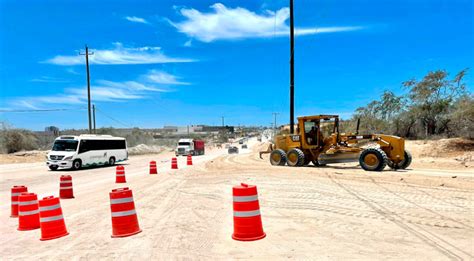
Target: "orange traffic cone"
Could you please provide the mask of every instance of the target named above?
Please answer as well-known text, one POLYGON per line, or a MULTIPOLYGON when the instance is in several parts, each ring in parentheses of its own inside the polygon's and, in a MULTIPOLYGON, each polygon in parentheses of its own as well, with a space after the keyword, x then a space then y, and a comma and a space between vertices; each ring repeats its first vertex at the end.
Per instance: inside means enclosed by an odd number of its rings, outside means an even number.
POLYGON ((257 187, 253 185, 248 185, 243 183, 239 186, 234 186, 233 189, 234 231, 231 238, 241 241, 252 241, 264 238, 266 235, 263 230, 257 191, 257 187))
POLYGON ((120 188, 112 190, 113 191, 109 193, 110 197, 111 208, 112 224, 112 237, 125 237, 137 234, 141 232, 139 225, 134 203, 132 192, 129 188, 120 188))
POLYGON ((171 163, 171 169, 178 169, 178 165, 177 158, 173 157, 171 163))
POLYGON ((27 192, 27 187, 25 186, 13 186, 11 189, 11 216, 9 217, 18 217, 18 199, 19 195, 23 192, 27 192))
POLYGON ((24 192, 20 194, 18 199, 19 221, 18 230, 22 231, 27 230, 31 230, 36 229, 40 227, 39 218, 39 213, 37 195, 34 193, 30 193, 24 192))
POLYGON ((116 183, 126 183, 125 171, 124 166, 119 165, 119 166, 116 167, 116 183))
POLYGON ((150 161, 150 169, 149 174, 157 174, 157 169, 156 162, 154 161, 150 161))
POLYGON ((190 153, 187 157, 187 165, 193 165, 192 156, 190 153))
POLYGON ((63 199, 67 199, 74 198, 73 191, 72 177, 69 175, 61 175, 60 180, 60 198, 63 199))
POLYGON ((69 234, 66 228, 63 216, 59 198, 52 196, 48 196, 39 201, 39 214, 40 220, 41 236, 40 241, 49 240, 59 238, 65 236, 69 234))

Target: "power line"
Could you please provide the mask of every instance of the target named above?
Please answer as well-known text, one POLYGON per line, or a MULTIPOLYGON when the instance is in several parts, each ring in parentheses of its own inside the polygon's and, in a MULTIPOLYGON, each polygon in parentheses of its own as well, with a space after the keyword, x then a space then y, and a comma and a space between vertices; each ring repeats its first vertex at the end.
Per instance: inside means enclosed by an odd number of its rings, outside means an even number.
POLYGON ((110 119, 111 120, 116 122, 123 126, 128 127, 126 128, 131 128, 132 126, 125 123, 110 116, 105 113, 101 110, 96 107, 95 106, 95 111, 98 112, 99 112, 104 116, 110 119))

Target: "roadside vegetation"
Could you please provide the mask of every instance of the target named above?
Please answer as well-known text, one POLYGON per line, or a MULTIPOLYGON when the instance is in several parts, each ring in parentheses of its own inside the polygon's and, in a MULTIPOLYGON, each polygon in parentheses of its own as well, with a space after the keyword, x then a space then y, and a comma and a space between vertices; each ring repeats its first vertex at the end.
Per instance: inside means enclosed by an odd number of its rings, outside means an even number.
POLYGON ((431 71, 421 79, 412 79, 402 83, 402 87, 407 93, 399 96, 390 91, 385 91, 378 100, 374 100, 366 106, 357 108, 351 120, 346 124, 346 131, 355 130, 357 119, 361 120, 360 133, 385 133, 412 139, 425 139, 459 137, 474 139, 474 97, 467 89, 464 78, 469 70, 465 69, 450 78, 449 73, 443 70, 431 71))

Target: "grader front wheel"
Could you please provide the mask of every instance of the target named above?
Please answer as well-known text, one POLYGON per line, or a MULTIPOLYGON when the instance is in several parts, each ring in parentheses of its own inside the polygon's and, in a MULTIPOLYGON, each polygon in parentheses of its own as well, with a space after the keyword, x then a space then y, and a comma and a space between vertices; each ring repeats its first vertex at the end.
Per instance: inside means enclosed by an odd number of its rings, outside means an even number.
POLYGON ((360 165, 364 170, 369 171, 381 171, 386 167, 388 160, 387 156, 385 152, 379 148, 368 148, 362 152, 359 158, 359 161, 360 165))
POLYGON ((270 161, 271 165, 282 166, 283 166, 286 164, 287 160, 286 154, 283 150, 279 149, 275 149, 277 150, 273 150, 270 154, 270 161))

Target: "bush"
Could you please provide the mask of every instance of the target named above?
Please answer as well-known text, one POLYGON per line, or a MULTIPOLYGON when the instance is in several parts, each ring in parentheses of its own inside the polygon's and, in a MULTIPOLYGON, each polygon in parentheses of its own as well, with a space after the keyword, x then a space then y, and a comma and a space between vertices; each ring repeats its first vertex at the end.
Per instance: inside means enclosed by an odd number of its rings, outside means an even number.
POLYGON ((30 131, 19 129, 13 129, 7 130, 5 129, 1 131, 0 144, 0 148, 3 153, 12 153, 24 150, 31 150, 38 149, 38 138, 30 131))

